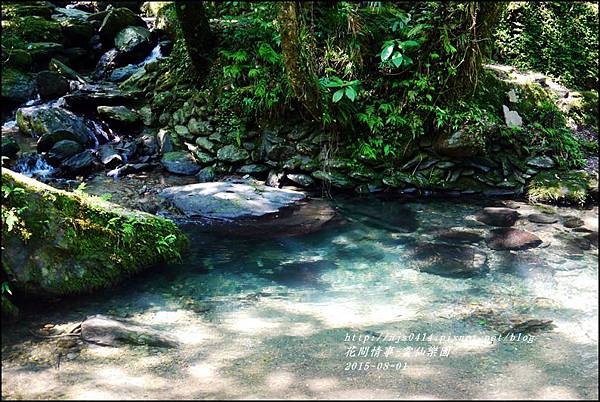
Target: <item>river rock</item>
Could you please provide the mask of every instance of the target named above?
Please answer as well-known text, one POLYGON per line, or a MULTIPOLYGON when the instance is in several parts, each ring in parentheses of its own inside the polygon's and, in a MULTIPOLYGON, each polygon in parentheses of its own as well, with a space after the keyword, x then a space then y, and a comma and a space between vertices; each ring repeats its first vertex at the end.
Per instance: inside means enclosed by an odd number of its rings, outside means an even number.
POLYGON ((568 228, 576 228, 580 227, 584 225, 584 220, 576 216, 566 216, 562 217, 562 225, 568 228))
POLYGON ((517 111, 512 111, 505 105, 502 106, 506 125, 509 127, 522 127, 523 123, 523 121, 521 117, 518 113, 517 111))
POLYGON ((24 102, 32 98, 36 89, 35 82, 32 76, 29 74, 16 69, 8 68, 2 68, 1 86, 2 84, 1 93, 3 99, 11 102, 18 103, 24 102))
POLYGON ((86 124, 83 118, 63 109, 56 107, 48 107, 34 106, 36 107, 22 108, 17 111, 16 120, 20 130, 25 134, 33 136, 40 136, 37 143, 38 152, 44 152, 50 150, 55 143, 61 140, 72 140, 80 144, 85 147, 94 145, 95 141, 94 134, 86 124))
POLYGON ((532 167, 539 168, 549 169, 555 166, 555 164, 554 160, 550 157, 546 156, 540 156, 536 157, 528 158, 526 162, 527 165, 532 167))
POLYGON ((95 315, 88 318, 81 323, 81 336, 84 341, 104 346, 109 346, 118 347, 126 344, 133 345, 144 345, 158 347, 177 347, 178 343, 175 339, 149 327, 133 323, 129 321, 113 318, 101 315, 95 315))
POLYGON ((303 187, 309 187, 315 184, 313 178, 308 175, 304 174, 287 174, 287 178, 294 183, 299 185, 303 187))
POLYGON ((60 161, 67 158, 79 153, 83 151, 82 145, 75 141, 69 140, 62 140, 55 143, 52 147, 48 153, 48 159, 56 161, 60 161))
POLYGON ((160 195, 172 203, 185 215, 189 217, 196 216, 217 219, 227 219, 254 216, 260 216, 277 212, 282 208, 290 206, 306 196, 302 193, 297 191, 278 189, 252 182, 216 182, 193 184, 184 186, 170 187, 163 190, 160 195))
POLYGON ((90 22, 77 18, 67 18, 60 21, 60 24, 64 39, 65 45, 69 47, 86 46, 89 44, 90 40, 95 33, 95 29, 90 22))
POLYGON ((106 14, 98 31, 102 39, 103 43, 111 43, 117 34, 120 31, 130 26, 135 26, 146 27, 146 25, 142 18, 137 15, 127 8, 111 8, 106 14))
POLYGON ((241 167, 237 170, 238 173, 245 174, 258 174, 266 172, 269 168, 267 166, 260 164, 248 164, 250 165, 245 165, 241 167))
POLYGON ((227 145, 217 150, 217 158, 222 161, 231 163, 235 163, 243 161, 249 158, 248 152, 244 149, 239 148, 233 145, 227 145))
POLYGON ((159 153, 163 154, 174 151, 172 140, 167 130, 163 129, 160 129, 157 135, 158 147, 159 153))
POLYGON ((215 168, 211 166, 202 169, 196 174, 196 178, 199 183, 203 183, 210 182, 214 181, 216 175, 215 172, 215 168))
POLYGON ((117 122, 123 124, 134 124, 139 122, 140 118, 138 114, 132 111, 128 108, 124 106, 98 106, 97 111, 100 116, 112 121, 117 122))
POLYGON ((87 111, 91 109, 95 109, 99 106, 116 106, 125 104, 133 99, 132 95, 123 92, 119 90, 108 88, 101 88, 97 89, 82 89, 66 95, 64 97, 65 103, 69 109, 76 110, 87 111))
POLYGON ((521 250, 538 247, 542 242, 542 241, 539 237, 534 234, 524 230, 509 228, 503 228, 501 229, 495 229, 491 231, 491 234, 487 241, 488 246, 495 250, 521 250))
POLYGON ((117 33, 114 40, 115 47, 120 53, 119 59, 126 63, 132 63, 140 61, 150 52, 154 44, 153 38, 149 30, 140 26, 128 26, 117 33))
POLYGON ((40 96, 42 100, 57 98, 67 93, 70 89, 68 81, 60 75, 56 73, 49 71, 42 71, 37 74, 36 79, 40 96))
POLYGON ((508 227, 513 226, 520 216, 518 212, 514 210, 509 208, 495 207, 486 207, 481 213, 477 215, 476 219, 481 222, 486 224, 492 226, 508 227))
POLYGON ((86 150, 62 161, 61 167, 66 170, 72 174, 80 174, 87 173, 95 167, 96 162, 96 158, 91 150, 86 150))
POLYGON ((437 239, 447 242, 451 243, 470 244, 476 244, 484 240, 484 237, 480 233, 472 231, 459 229, 443 229, 434 233, 437 239))
POLYGON ((451 245, 440 243, 424 243, 416 246, 413 252, 413 267, 421 271, 442 276, 453 277, 468 277, 476 275, 480 273, 484 270, 487 259, 486 254, 481 250, 471 246, 451 245))
POLYGON ((20 150, 20 148, 17 142, 12 138, 3 136, 1 142, 1 155, 10 158, 14 158, 20 150))
POLYGON ((100 160, 106 167, 111 169, 123 163, 123 159, 113 148, 110 144, 105 144, 99 147, 99 154, 100 160))
POLYGON ((116 68, 109 74, 108 80, 114 82, 120 82, 125 80, 130 77, 136 73, 140 72, 143 68, 133 64, 129 64, 129 65, 121 67, 116 68))
POLYGON ((197 173, 200 169, 200 167, 189 153, 184 151, 176 151, 174 152, 168 152, 164 154, 161 160, 161 164, 164 166, 166 170, 172 173, 183 175, 193 175, 197 173))
POLYGON ((551 215, 540 213, 529 214, 528 219, 529 221, 535 223, 548 224, 552 224, 558 222, 558 217, 551 215))
POLYGON ((340 173, 334 172, 327 172, 319 170, 312 173, 312 177, 318 180, 320 180, 331 185, 331 186, 344 189, 350 189, 354 187, 355 183, 344 175, 340 173))
POLYGON ((441 155, 462 158, 473 157, 479 153, 478 147, 475 147, 472 140, 462 129, 451 134, 442 134, 438 137, 433 146, 435 151, 441 155))
POLYGON ((198 137, 195 142, 201 148, 211 153, 214 153, 215 144, 208 139, 204 137, 198 137))
POLYGON ((56 59, 51 59, 49 63, 49 70, 57 73, 63 77, 68 80, 72 80, 82 82, 80 83, 85 83, 86 79, 74 70, 65 64, 60 61, 56 59))
POLYGON ((37 42, 35 43, 31 43, 27 45, 26 49, 31 56, 33 62, 41 62, 50 60, 53 57, 63 52, 64 48, 63 44, 51 42, 37 42))

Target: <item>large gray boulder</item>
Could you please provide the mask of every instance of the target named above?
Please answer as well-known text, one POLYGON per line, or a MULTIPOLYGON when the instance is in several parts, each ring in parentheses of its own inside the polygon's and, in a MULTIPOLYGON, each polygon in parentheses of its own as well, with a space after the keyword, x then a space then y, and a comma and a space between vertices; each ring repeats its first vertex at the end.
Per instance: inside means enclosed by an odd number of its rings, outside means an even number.
POLYGON ((183 215, 190 217, 194 216, 217 219, 229 219, 264 215, 278 212, 282 208, 290 206, 305 198, 305 194, 301 192, 283 189, 278 189, 251 182, 235 182, 214 182, 193 184, 166 188, 159 194, 180 210, 183 215))
POLYGON ((154 44, 153 38, 149 30, 140 26, 129 26, 118 32, 114 40, 115 47, 120 53, 120 59, 124 62, 131 63, 142 60, 145 56, 152 48, 154 44))
POLYGON ((80 144, 85 147, 93 146, 95 142, 95 137, 92 131, 85 123, 83 118, 59 107, 44 107, 36 106, 34 107, 22 108, 17 111, 16 118, 17 124, 22 133, 35 137, 39 137, 37 144, 37 148, 38 152, 44 152, 50 150, 55 143, 62 140, 71 140, 80 144))
POLYGON ((127 8, 113 8, 107 12, 98 31, 103 42, 108 43, 112 42, 118 32, 129 26, 136 26, 147 27, 143 19, 127 8))

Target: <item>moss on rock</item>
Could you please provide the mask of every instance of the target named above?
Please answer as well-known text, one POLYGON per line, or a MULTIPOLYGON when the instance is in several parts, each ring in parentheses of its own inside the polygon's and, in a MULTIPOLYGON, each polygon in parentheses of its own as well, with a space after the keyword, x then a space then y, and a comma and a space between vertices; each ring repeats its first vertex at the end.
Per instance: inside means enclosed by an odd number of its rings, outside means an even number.
POLYGON ((2 217, 3 251, 2 256, 3 274, 15 291, 44 296, 53 296, 84 293, 111 286, 144 268, 177 259, 181 251, 187 244, 187 240, 173 222, 143 212, 127 210, 98 198, 59 190, 7 169, 2 169, 2 217))
POLYGON ((558 203, 562 203, 582 205, 586 202, 587 198, 597 192, 598 182, 597 176, 595 177, 584 171, 565 171, 551 170, 539 174, 533 178, 529 184, 527 189, 528 197, 531 202, 558 203))

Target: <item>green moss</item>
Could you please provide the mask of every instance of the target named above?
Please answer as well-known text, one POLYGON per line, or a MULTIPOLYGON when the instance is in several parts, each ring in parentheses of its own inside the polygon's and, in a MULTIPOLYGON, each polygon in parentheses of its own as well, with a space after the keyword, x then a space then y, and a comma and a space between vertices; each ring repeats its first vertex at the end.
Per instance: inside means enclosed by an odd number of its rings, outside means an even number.
POLYGON ((48 42, 63 43, 63 37, 60 24, 58 22, 45 20, 44 18, 36 16, 28 16, 26 17, 16 17, 9 21, 3 21, 2 26, 3 30, 2 35, 2 42, 3 50, 15 48, 25 49, 28 43, 35 42, 48 42))
POLYGON ((12 172, 7 169, 2 169, 3 186, 24 189, 19 192, 4 196, 2 208, 4 212, 12 208, 21 210, 16 227, 21 227, 32 235, 23 235, 22 231, 12 230, 4 222, 2 227, 5 249, 2 258, 4 273, 20 290, 29 293, 60 295, 82 293, 110 286, 146 267, 179 259, 180 251, 187 245, 187 240, 173 222, 148 214, 137 211, 129 211, 95 197, 58 190, 12 172))
POLYGON ((553 170, 540 173, 532 179, 528 186, 528 197, 531 202, 564 203, 580 205, 584 204, 588 196, 592 179, 586 172, 578 171, 573 172, 553 170))

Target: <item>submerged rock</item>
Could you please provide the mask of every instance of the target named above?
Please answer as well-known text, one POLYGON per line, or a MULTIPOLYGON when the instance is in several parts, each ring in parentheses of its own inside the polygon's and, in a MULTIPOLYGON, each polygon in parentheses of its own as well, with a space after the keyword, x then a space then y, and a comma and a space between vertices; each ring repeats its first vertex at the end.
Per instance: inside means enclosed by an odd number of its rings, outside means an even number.
POLYGON ((480 273, 484 270, 487 259, 486 253, 477 248, 471 246, 451 245, 440 243, 427 243, 419 245, 415 248, 413 256, 415 260, 412 264, 417 269, 421 271, 442 276, 455 277, 466 277, 476 275, 480 273))
POLYGON ((234 182, 211 182, 166 188, 159 195, 168 200, 184 214, 189 217, 195 216, 218 219, 227 219, 254 216, 260 216, 277 212, 281 209, 292 205, 306 196, 302 192, 279 189, 249 182, 238 183, 234 182))
POLYGON ((3 224, 2 268, 15 292, 44 296, 53 296, 84 293, 112 286, 142 269, 164 262, 174 260, 186 244, 185 237, 172 222, 150 214, 125 209, 115 204, 96 198, 59 190, 3 167, 2 172, 3 185, 22 188, 23 192, 12 194, 2 200, 5 207, 18 209, 28 206, 19 216, 18 229, 7 235, 3 224))
POLYGON ((516 211, 512 209, 508 208, 496 207, 486 207, 481 213, 477 215, 476 219, 481 222, 491 226, 509 227, 514 225, 519 218, 520 214, 516 211))
POLYGON ((134 345, 144 345, 158 347, 174 347, 178 346, 178 342, 174 339, 160 332, 149 327, 133 323, 129 321, 112 318, 101 315, 95 315, 88 318, 81 323, 81 336, 84 341, 104 346, 121 346, 125 344, 134 345))
POLYGON ((504 228, 500 229, 491 230, 491 234, 487 241, 488 246, 495 250, 521 250, 538 247, 542 243, 541 239, 533 233, 523 230, 511 228, 504 228))
POLYGON ((539 213, 533 213, 535 214, 530 214, 527 219, 531 222, 536 223, 546 224, 550 224, 558 222, 558 217, 551 215, 539 213))

